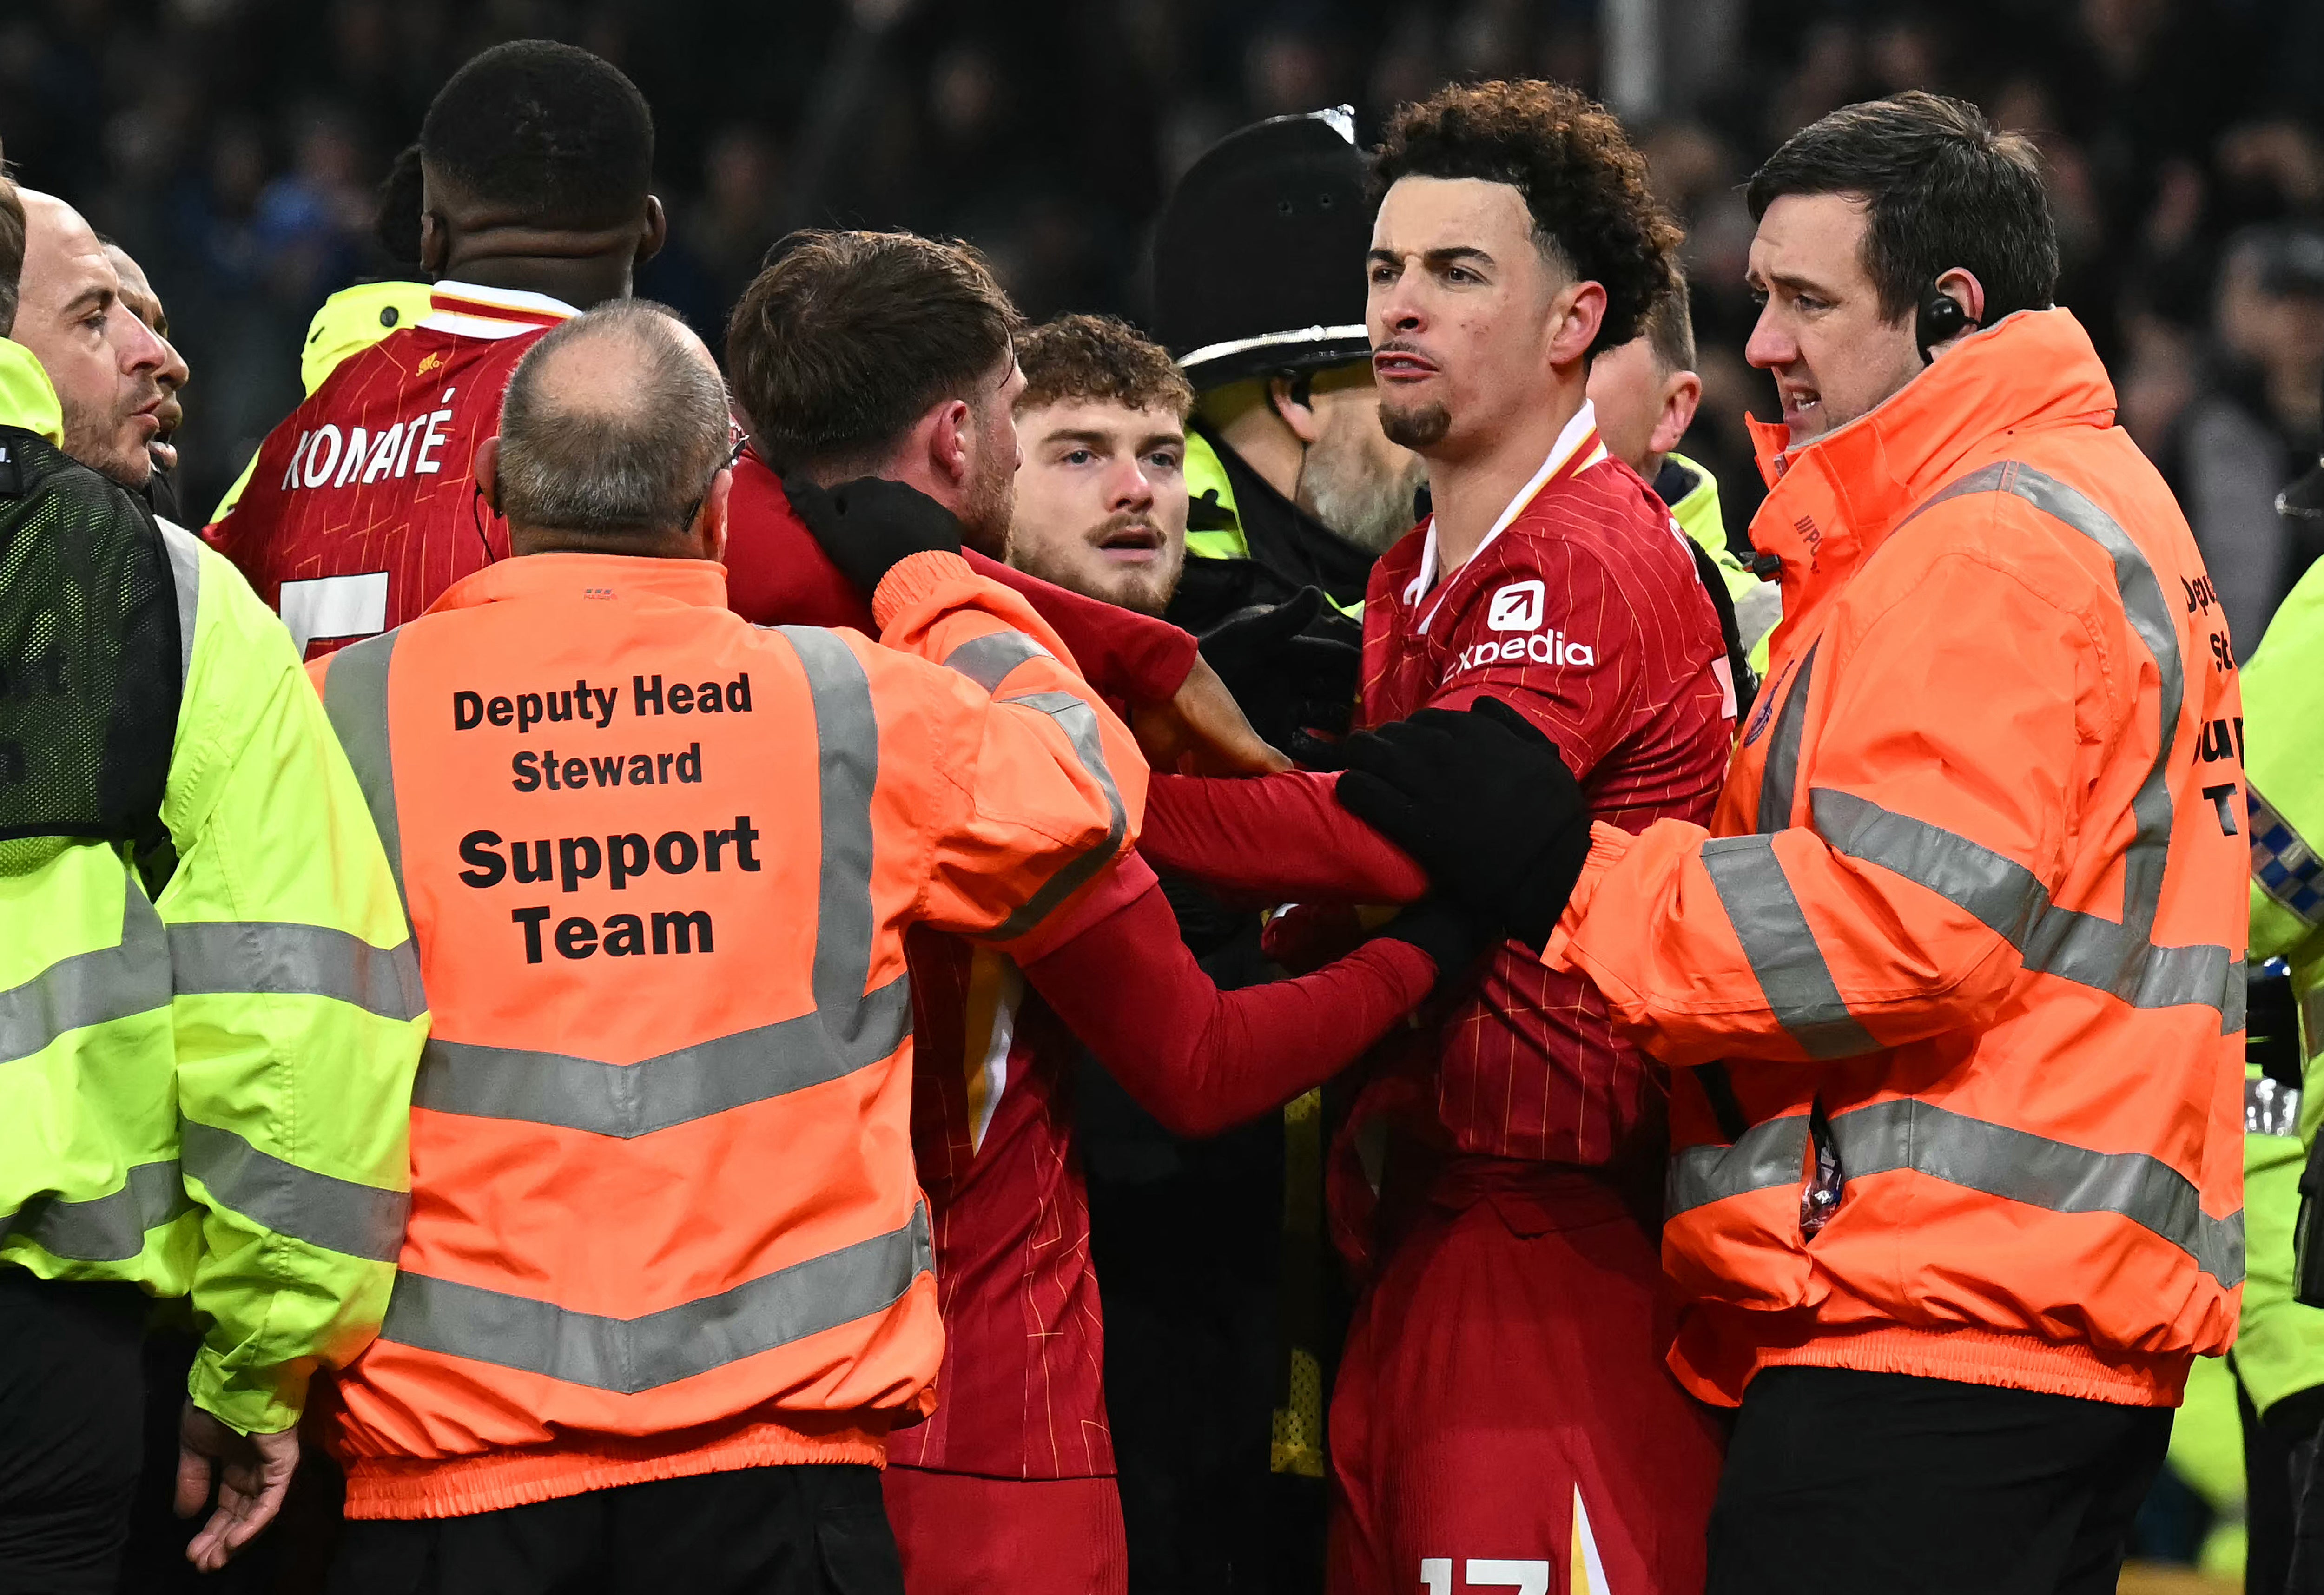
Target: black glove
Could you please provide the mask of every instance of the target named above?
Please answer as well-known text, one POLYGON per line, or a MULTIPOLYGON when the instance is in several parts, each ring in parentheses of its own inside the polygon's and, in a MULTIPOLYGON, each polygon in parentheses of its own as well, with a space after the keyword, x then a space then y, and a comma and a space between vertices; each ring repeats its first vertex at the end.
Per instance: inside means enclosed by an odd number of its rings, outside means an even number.
POLYGON ((785 477, 783 488, 792 508, 833 563, 868 600, 891 567, 914 553, 934 550, 959 553, 962 544, 961 526, 955 516, 936 501, 904 484, 873 476, 859 477, 825 491, 802 476, 785 477))
POLYGON ((1367 940, 1396 940, 1410 944, 1430 957, 1435 965, 1436 974, 1433 993, 1440 996, 1463 977, 1480 956, 1500 937, 1498 926, 1485 922, 1471 910, 1443 898, 1435 898, 1407 907, 1372 934, 1367 940))
POLYGON ((1323 594, 1309 586, 1280 604, 1247 609, 1218 623, 1202 636, 1199 648, 1262 738, 1309 770, 1340 769, 1341 743, 1351 718, 1360 679, 1360 630, 1336 613, 1323 618, 1323 594))
POLYGON ((1439 890, 1537 951, 1554 928, 1586 861, 1591 838, 1587 803, 1557 749, 1533 724, 1503 702, 1480 699, 1470 713, 1426 708, 1398 723, 1350 737, 1345 744, 1349 770, 1336 785, 1342 805, 1405 849, 1427 869, 1439 890))

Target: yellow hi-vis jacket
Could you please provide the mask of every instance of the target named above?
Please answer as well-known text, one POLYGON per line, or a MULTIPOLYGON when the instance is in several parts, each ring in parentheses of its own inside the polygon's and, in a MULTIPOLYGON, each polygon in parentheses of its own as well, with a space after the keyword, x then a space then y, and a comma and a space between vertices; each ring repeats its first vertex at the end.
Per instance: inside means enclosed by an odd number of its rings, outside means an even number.
MULTIPOLYGON (((189 1295, 206 1336, 189 1382, 194 1402, 241 1431, 281 1431, 298 1420, 311 1371, 347 1361, 373 1338, 385 1309, 407 1207, 410 1094, 428 1023, 416 962, 392 877, 354 776, 281 626, 225 559, 166 523, 162 530, 178 604, 183 685, 161 814, 178 862, 153 898, 122 846, 47 835, 0 843, 0 1261, 51 1279, 132 1281, 157 1298, 189 1295)), ((56 399, 38 364, 21 346, 0 340, 0 423, 60 439, 56 399)))

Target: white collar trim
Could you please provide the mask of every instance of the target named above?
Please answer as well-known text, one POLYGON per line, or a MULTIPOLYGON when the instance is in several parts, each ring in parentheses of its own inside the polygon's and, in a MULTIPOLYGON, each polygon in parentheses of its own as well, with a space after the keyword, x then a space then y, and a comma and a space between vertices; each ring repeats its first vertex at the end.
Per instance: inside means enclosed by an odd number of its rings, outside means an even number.
MULTIPOLYGON (((1509 502, 1470 558, 1473 561, 1528 505, 1596 428, 1593 405, 1586 399, 1556 438, 1542 466, 1509 502)), ((1435 515, 1432 514, 1427 521, 1423 552, 1416 574, 1405 591, 1405 603, 1415 605, 1436 585, 1439 556, 1435 515)), ((1607 453, 1601 441, 1581 468, 1593 465, 1607 453)), ((1425 634, 1427 626, 1425 619, 1419 630, 1425 634)))

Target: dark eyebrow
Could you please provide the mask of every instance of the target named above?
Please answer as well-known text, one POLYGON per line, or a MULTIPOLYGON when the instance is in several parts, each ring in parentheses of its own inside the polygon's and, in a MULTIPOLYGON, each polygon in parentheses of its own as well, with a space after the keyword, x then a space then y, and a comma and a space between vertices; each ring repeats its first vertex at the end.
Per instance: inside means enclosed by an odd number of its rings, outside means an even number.
MULTIPOLYGON (((1472 246, 1449 246, 1423 252, 1421 258, 1427 266, 1439 269, 1452 264, 1474 263, 1490 266, 1495 260, 1487 251, 1472 246)), ((1403 255, 1390 250, 1375 248, 1368 251, 1367 261, 1372 263, 1399 264, 1403 255)))
POLYGON ((1141 441, 1137 451, 1140 453, 1149 452, 1156 448, 1167 447, 1183 447, 1185 440, 1184 432, 1168 434, 1152 434, 1141 441))
POLYGON ((64 312, 69 318, 92 304, 100 307, 109 306, 118 299, 115 290, 101 284, 95 284, 83 290, 66 304, 64 312))
POLYGON ((1775 273, 1764 279, 1770 284, 1784 288, 1795 292, 1805 292, 1820 298, 1833 298, 1836 290, 1815 281, 1791 273, 1775 273))
POLYGON ((1087 429, 1058 429, 1047 434, 1042 440, 1044 446, 1063 442, 1074 442, 1094 447, 1109 447, 1112 441, 1111 435, 1102 430, 1087 429))

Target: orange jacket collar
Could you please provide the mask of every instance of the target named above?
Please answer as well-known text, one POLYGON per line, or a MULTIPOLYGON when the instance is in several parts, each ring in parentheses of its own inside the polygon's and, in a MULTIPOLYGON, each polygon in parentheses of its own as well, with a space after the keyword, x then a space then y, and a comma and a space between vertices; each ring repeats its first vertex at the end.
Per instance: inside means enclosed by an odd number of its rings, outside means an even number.
POLYGON ((429 613, 474 607, 495 602, 554 598, 635 602, 641 598, 690 606, 724 609, 726 605, 726 576, 723 566, 707 560, 560 552, 518 557, 501 560, 452 585, 430 606, 429 613))
POLYGON ((1872 552, 1915 506, 1957 474, 1968 456, 2006 430, 2078 420, 2102 427, 2112 423, 2116 394, 2089 337, 2069 309, 2016 312, 1968 338, 1868 413, 1795 449, 1786 448, 1788 429, 1747 418, 1770 493, 1748 530, 1753 545, 1784 560, 1786 585, 1807 579, 1820 585, 1842 576, 1872 552), (1829 496, 1840 511, 1834 522, 1810 533, 1794 501, 1829 496), (1822 493, 1806 492, 1809 478, 1819 479, 1822 493))

